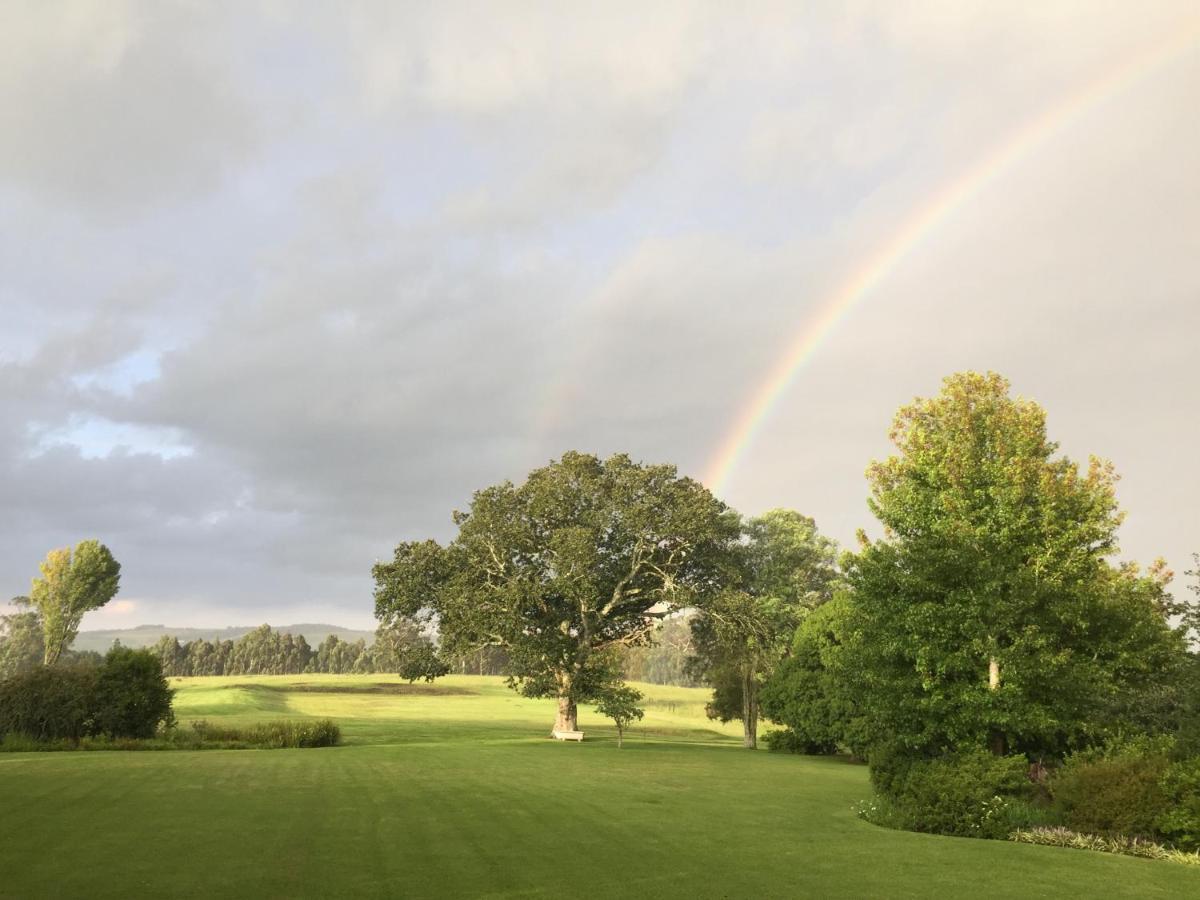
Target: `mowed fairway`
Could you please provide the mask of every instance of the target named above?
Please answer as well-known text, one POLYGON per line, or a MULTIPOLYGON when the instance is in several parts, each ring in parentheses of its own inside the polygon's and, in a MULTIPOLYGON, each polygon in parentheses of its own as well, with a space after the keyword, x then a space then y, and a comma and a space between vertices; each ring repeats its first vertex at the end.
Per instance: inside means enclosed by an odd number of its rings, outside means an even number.
POLYGON ((495 678, 451 677, 413 693, 390 678, 375 675, 176 679, 178 716, 229 722, 331 716, 343 726, 345 747, 302 750, 0 754, 0 895, 7 897, 544 897, 1200 897, 1200 871, 1172 864, 1058 849, 883 831, 856 818, 851 807, 869 794, 866 769, 840 761, 742 751, 733 728, 714 727, 703 718, 704 691, 647 686, 647 718, 618 751, 612 729, 587 709, 580 717, 589 739, 580 745, 546 740, 553 704, 519 698, 495 678))

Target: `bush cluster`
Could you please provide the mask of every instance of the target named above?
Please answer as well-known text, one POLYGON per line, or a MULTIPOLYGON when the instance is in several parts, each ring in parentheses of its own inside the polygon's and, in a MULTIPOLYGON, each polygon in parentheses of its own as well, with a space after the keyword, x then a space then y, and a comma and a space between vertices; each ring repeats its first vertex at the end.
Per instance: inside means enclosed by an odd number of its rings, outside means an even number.
POLYGON ((0 739, 16 735, 38 742, 53 741, 78 742, 85 737, 106 736, 110 738, 149 738, 161 727, 174 723, 171 703, 174 692, 169 688, 157 658, 148 652, 114 646, 98 666, 38 667, 0 682, 0 739))
POLYGON ((1101 751, 1070 756, 1051 780, 1051 789, 1056 807, 1062 812, 1064 823, 1073 830, 1096 835, 1138 837, 1151 840, 1156 834, 1156 821, 1166 807, 1165 795, 1160 784, 1170 762, 1163 746, 1142 742, 1107 753, 1101 751))
POLYGON ((919 760, 900 752, 880 752, 870 760, 877 797, 857 808, 859 816, 881 826, 949 835, 1012 839, 1166 859, 1183 855, 1189 863, 1200 849, 1200 756, 1181 756, 1173 738, 1140 736, 1070 755, 1049 777, 1044 788, 1034 782, 1024 756, 996 757, 982 750, 919 760))
POLYGON ((19 733, 10 733, 0 737, 0 752, 64 751, 73 750, 122 750, 126 751, 299 748, 333 746, 340 743, 340 728, 328 719, 309 722, 279 721, 241 728, 212 725, 202 720, 188 726, 167 728, 150 738, 112 737, 107 735, 85 736, 77 740, 61 739, 38 740, 19 733))
POLYGON ((836 744, 824 743, 814 743, 790 728, 771 730, 762 737, 769 751, 774 752, 813 755, 825 755, 834 753, 838 750, 836 744))
POLYGON ((1069 757, 1050 782, 1056 807, 1061 810, 1064 824, 1076 831, 1106 837, 1140 838, 1152 841, 1164 841, 1183 851, 1200 850, 1200 756, 1179 756, 1180 746, 1169 737, 1141 738, 1114 742, 1107 747, 1069 757))
POLYGON ((884 801, 874 807, 875 821, 886 820, 888 824, 908 830, 967 837, 1004 838, 1011 832, 1014 814, 1024 816, 1032 790, 1027 774, 1028 762, 1021 756, 996 756, 981 750, 922 760, 909 760, 902 765, 893 757, 891 765, 877 769, 873 760, 873 774, 884 801))

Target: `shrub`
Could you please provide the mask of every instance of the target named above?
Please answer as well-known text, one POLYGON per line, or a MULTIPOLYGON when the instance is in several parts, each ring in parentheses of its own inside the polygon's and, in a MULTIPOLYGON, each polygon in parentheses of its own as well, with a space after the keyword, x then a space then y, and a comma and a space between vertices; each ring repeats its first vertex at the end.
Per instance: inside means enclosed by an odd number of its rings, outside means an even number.
POLYGON ((1137 739, 1100 750, 1072 755, 1050 781, 1050 789, 1056 806, 1061 812, 1066 825, 1075 831, 1101 835, 1151 838, 1157 834, 1156 823, 1167 810, 1167 797, 1160 784, 1169 766, 1169 746, 1166 742, 1137 739))
POLYGON ((1010 822, 1014 815, 1013 803, 1032 792, 1027 776, 1027 762, 1023 756, 997 757, 982 749, 933 759, 911 762, 905 766, 894 766, 888 771, 886 797, 894 808, 895 817, 907 830, 970 837, 1004 838, 1011 829, 1010 822))
POLYGON ((99 667, 83 666, 38 667, 0 682, 0 736, 21 735, 35 742, 62 741, 77 742, 86 737, 100 735, 118 738, 147 738, 153 736, 160 725, 172 723, 171 700, 173 694, 162 674, 160 660, 148 651, 116 647, 108 653, 99 667))
POLYGON ((52 668, 39 666, 0 682, 0 736, 19 735, 34 741, 61 740, 77 741, 93 728, 96 670, 83 667, 64 667, 52 668))
POLYGON ((1166 807, 1156 820, 1155 824, 1159 833, 1181 850, 1192 851, 1200 850, 1200 755, 1177 762, 1166 769, 1159 783, 1166 807))
POLYGON ((174 693, 163 674, 160 657, 147 650, 135 650, 117 646, 109 651, 97 673, 93 706, 94 712, 90 733, 115 738, 151 738, 161 725, 169 726, 175 723, 171 705, 174 693))
POLYGON ((812 755, 827 755, 837 753, 837 744, 830 742, 815 742, 810 740, 790 729, 776 730, 765 733, 764 740, 770 752, 777 752, 812 755))

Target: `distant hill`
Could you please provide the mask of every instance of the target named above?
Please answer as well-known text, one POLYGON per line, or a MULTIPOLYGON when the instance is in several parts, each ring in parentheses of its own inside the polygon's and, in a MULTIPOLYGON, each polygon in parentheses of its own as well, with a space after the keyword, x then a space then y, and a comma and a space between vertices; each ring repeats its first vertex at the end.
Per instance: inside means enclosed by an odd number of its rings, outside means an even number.
MULTIPOLYGON (((94 650, 100 652, 106 652, 116 639, 125 647, 138 648, 153 645, 164 635, 174 636, 182 643, 192 640, 201 639, 210 641, 223 640, 235 640, 253 630, 254 626, 217 628, 199 628, 173 627, 155 624, 146 624, 132 628, 85 631, 80 632, 72 645, 72 649, 80 651, 94 650)), ((301 623, 292 625, 270 626, 277 632, 303 636, 313 649, 328 636, 333 633, 343 640, 351 642, 363 639, 369 644, 373 643, 374 631, 350 629, 328 624, 301 623)))

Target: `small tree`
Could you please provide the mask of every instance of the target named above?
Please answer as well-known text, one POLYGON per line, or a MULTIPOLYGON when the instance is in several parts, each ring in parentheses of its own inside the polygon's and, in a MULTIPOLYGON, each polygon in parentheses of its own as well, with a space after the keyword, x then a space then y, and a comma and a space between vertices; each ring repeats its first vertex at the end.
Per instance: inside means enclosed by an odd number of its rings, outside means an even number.
POLYGON ((426 641, 409 647, 402 652, 399 660, 398 675, 410 683, 420 680, 431 682, 449 672, 450 666, 439 657, 432 643, 426 641))
POLYGON ((615 684, 601 690, 596 705, 597 711, 613 720, 618 734, 618 748, 623 746, 623 734, 630 724, 643 718, 644 712, 637 704, 643 697, 640 691, 623 684, 615 684))
POLYGON ((40 565, 41 577, 33 579, 30 601, 40 614, 44 635, 44 665, 53 665, 69 647, 76 637, 82 618, 86 612, 101 608, 116 595, 119 585, 120 566, 106 546, 95 540, 84 540, 73 549, 63 548, 50 551, 40 565))

